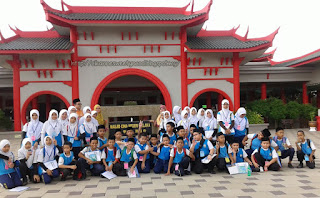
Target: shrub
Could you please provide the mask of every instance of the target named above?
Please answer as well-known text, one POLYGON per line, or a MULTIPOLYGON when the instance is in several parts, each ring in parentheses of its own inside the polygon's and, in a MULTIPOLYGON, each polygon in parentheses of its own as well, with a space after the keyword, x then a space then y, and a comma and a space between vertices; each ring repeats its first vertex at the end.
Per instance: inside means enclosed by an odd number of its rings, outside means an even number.
POLYGON ((6 117, 4 112, 0 109, 0 129, 12 130, 12 121, 7 117, 6 117))
POLYGON ((309 121, 313 121, 315 116, 317 113, 317 108, 313 106, 310 104, 303 104, 302 106, 302 110, 300 116, 302 117, 300 118, 305 118, 311 120, 309 121))
POLYGON ((250 124, 263 124, 264 122, 264 120, 262 116, 260 115, 262 114, 257 113, 257 112, 249 110, 247 110, 247 112, 246 116, 250 124))
POLYGON ((302 105, 295 101, 291 101, 286 104, 286 117, 289 119, 298 119, 300 117, 302 109, 302 105))

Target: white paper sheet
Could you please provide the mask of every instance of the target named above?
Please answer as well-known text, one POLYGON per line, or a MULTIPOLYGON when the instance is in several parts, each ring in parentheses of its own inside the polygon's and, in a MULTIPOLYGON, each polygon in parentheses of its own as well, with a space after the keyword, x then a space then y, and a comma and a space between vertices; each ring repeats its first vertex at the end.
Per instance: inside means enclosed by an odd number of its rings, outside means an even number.
POLYGON ((247 162, 243 162, 241 163, 237 163, 231 166, 232 165, 229 165, 227 166, 228 170, 231 175, 234 174, 246 174, 248 169, 249 164, 247 162))
POLYGON ((58 165, 56 160, 52 160, 54 161, 45 162, 44 164, 49 170, 53 170, 58 168, 58 165))
POLYGON ((18 186, 20 187, 15 187, 15 188, 8 190, 11 192, 19 192, 24 191, 30 188, 31 187, 22 186, 18 186))
POLYGON ((85 157, 88 158, 93 161, 101 161, 100 151, 94 151, 90 152, 86 152, 85 154, 85 157))
POLYGON ((105 172, 101 174, 101 175, 110 180, 117 177, 117 175, 116 175, 111 171, 105 171, 105 172))
POLYGON ((217 155, 215 154, 214 153, 210 161, 208 158, 208 156, 202 159, 201 162, 205 164, 208 164, 211 160, 212 162, 212 159, 217 155))

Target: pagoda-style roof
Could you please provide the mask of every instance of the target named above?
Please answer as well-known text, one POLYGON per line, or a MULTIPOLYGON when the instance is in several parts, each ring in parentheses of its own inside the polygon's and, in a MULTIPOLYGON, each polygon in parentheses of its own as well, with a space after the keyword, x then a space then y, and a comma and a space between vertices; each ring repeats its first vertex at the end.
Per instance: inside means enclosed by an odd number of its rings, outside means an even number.
POLYGON ((18 29, 18 28, 14 29, 10 27, 12 31, 14 31, 16 35, 12 37, 8 38, 4 38, 0 31, 0 54, 26 53, 69 53, 72 49, 73 45, 70 41, 70 38, 62 36, 52 29, 51 30, 34 32, 25 32, 18 29))
POLYGON ((275 48, 273 51, 266 53, 265 53, 262 55, 251 61, 254 62, 267 62, 271 59, 272 59, 274 54, 276 50, 275 48))
POLYGON ((135 24, 143 23, 141 24, 149 23, 172 24, 185 24, 192 23, 199 20, 203 22, 207 20, 209 11, 212 4, 212 0, 201 10, 193 12, 193 3, 191 11, 186 11, 187 7, 189 7, 190 3, 185 6, 180 8, 166 7, 105 7, 83 6, 72 6, 67 4, 62 0, 61 4, 62 10, 53 9, 49 6, 42 0, 40 1, 45 11, 48 21, 55 24, 66 27, 72 25, 76 24, 93 23, 102 23, 106 24, 111 23, 137 23, 135 24), (66 6, 68 10, 64 10, 66 6))
POLYGON ((307 54, 306 54, 302 56, 287 60, 279 62, 273 61, 270 59, 269 61, 273 67, 295 67, 303 65, 310 63, 312 63, 320 60, 320 49, 319 49, 307 54))
POLYGON ((244 37, 237 35, 236 32, 239 27, 230 30, 224 31, 207 31, 202 29, 195 37, 188 37, 187 39, 186 46, 189 52, 225 52, 229 51, 236 52, 243 52, 254 51, 262 49, 266 49, 272 46, 272 42, 275 36, 278 32, 278 30, 269 35, 265 37, 259 38, 255 38, 251 39, 247 38, 248 34, 248 30, 244 37))

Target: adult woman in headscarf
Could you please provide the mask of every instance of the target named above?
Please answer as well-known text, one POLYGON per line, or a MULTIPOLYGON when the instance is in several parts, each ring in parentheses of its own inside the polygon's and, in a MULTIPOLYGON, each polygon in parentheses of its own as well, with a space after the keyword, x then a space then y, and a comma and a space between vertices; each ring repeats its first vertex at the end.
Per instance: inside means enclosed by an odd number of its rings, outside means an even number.
POLYGON ((94 107, 94 111, 98 112, 97 113, 97 115, 95 119, 97 120, 99 125, 103 125, 106 126, 106 122, 102 114, 101 110, 101 106, 98 104, 97 103, 94 107))
POLYGON ((205 119, 205 110, 202 108, 201 107, 198 111, 197 115, 198 121, 197 125, 195 126, 202 127, 204 119, 205 119))
POLYGON ((222 100, 222 110, 219 111, 217 115, 217 120, 219 128, 218 131, 223 133, 225 135, 226 141, 230 144, 232 144, 234 140, 234 133, 235 135, 234 128, 234 117, 233 112, 229 110, 229 102, 227 99, 223 99, 225 100, 222 100))
POLYGON ((43 127, 43 123, 40 121, 39 120, 39 111, 35 109, 32 109, 30 112, 30 122, 26 123, 24 126, 22 132, 23 130, 22 138, 29 138, 32 140, 32 144, 34 147, 34 149, 37 149, 39 142, 40 144, 41 138, 41 131, 43 127))
POLYGON ((180 106, 174 106, 172 113, 173 113, 173 118, 175 122, 175 123, 179 123, 181 119, 181 111, 182 111, 180 106))
POLYGON ((241 107, 240 107, 235 115, 234 126, 235 133, 234 138, 234 142, 238 142, 240 148, 244 148, 243 144, 242 143, 243 138, 249 133, 249 124, 248 120, 246 116, 246 112, 245 108, 241 107))
POLYGON ((161 116, 162 112, 166 111, 167 110, 165 105, 160 105, 160 112, 156 120, 156 122, 154 122, 154 124, 156 127, 160 127, 160 125, 162 121, 161 116))

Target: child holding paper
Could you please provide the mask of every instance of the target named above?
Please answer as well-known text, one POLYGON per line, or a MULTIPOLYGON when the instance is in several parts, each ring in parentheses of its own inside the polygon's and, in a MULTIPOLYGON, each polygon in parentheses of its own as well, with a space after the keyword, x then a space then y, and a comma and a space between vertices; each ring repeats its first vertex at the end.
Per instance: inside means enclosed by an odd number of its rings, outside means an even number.
POLYGON ((135 172, 135 168, 138 162, 138 158, 136 153, 134 149, 135 141, 135 139, 133 138, 129 138, 127 142, 127 146, 124 146, 122 150, 117 150, 116 159, 117 163, 114 164, 113 168, 113 172, 118 176, 126 176, 127 174, 127 170, 129 170, 133 175, 135 172))
POLYGON ((103 151, 101 152, 98 148, 98 141, 97 137, 91 137, 90 140, 90 146, 84 148, 79 154, 79 160, 81 164, 81 167, 82 179, 85 179, 86 177, 86 169, 90 170, 93 176, 99 176, 104 170, 104 168, 102 164, 101 163, 102 159, 105 159, 106 157, 105 152, 103 151))
POLYGON ((174 171, 175 175, 179 176, 190 175, 191 173, 187 170, 186 170, 189 166, 190 162, 190 158, 194 160, 195 160, 193 153, 191 153, 188 149, 184 148, 184 142, 182 137, 178 137, 176 144, 176 148, 171 149, 170 156, 170 158, 168 166, 168 170, 166 174, 164 175, 170 175, 170 173, 174 171))
POLYGON ((43 176, 44 183, 47 184, 51 183, 52 179, 55 178, 59 177, 58 162, 57 164, 56 158, 58 157, 59 153, 58 145, 56 140, 53 140, 51 136, 46 136, 44 139, 44 148, 41 149, 38 156, 37 157, 37 161, 39 164, 39 175, 43 176))

